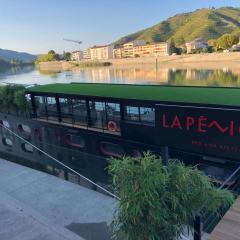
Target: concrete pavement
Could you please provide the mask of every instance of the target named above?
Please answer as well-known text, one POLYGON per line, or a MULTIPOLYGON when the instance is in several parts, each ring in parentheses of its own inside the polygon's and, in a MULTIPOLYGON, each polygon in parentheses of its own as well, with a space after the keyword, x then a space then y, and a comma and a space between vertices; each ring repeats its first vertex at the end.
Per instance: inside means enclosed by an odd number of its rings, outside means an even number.
POLYGON ((58 178, 54 176, 25 167, 5 160, 0 159, 0 239, 15 240, 39 240, 46 239, 57 240, 67 239, 80 240, 80 236, 87 240, 106 240, 110 237, 107 226, 112 220, 113 215, 117 202, 115 199, 58 178))

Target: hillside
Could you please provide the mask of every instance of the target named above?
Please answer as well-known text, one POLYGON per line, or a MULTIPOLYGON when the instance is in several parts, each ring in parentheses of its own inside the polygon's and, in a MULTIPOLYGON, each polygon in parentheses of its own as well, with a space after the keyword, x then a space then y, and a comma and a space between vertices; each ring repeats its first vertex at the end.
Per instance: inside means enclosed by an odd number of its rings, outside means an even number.
POLYGON ((28 53, 12 51, 13 50, 0 49, 0 59, 7 61, 10 61, 14 59, 17 60, 24 62, 31 62, 35 60, 36 58, 36 56, 28 53))
POLYGON ((217 38, 226 33, 231 33, 240 34, 240 8, 224 7, 225 8, 213 9, 200 9, 193 12, 180 14, 174 16, 151 27, 126 36, 118 40, 113 44, 122 44, 134 40, 143 39, 147 42, 158 42, 167 41, 174 37, 176 44, 181 44, 187 41, 190 41, 196 38, 202 38, 206 39, 217 38))

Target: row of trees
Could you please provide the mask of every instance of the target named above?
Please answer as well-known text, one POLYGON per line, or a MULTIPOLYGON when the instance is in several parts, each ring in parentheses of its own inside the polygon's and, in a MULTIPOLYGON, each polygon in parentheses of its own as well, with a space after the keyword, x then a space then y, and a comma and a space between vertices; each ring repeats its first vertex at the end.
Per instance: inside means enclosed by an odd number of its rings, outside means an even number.
POLYGON ((239 43, 239 36, 231 34, 224 34, 224 35, 217 39, 211 39, 208 41, 208 45, 214 47, 215 50, 219 50, 220 49, 225 50, 230 48, 238 43, 239 43))
POLYGON ((30 104, 25 95, 25 89, 23 86, 15 85, 8 85, 4 86, 1 86, 0 89, 0 111, 3 112, 15 114, 24 114, 29 113, 30 109, 30 104))
POLYGON ((47 54, 45 54, 38 56, 38 57, 36 61, 37 63, 41 62, 56 61, 63 60, 70 61, 71 59, 71 54, 70 52, 66 52, 64 51, 62 55, 57 54, 54 50, 50 50, 47 54))
MULTIPOLYGON (((206 53, 210 53, 212 52, 226 50, 231 48, 235 45, 239 43, 240 39, 238 35, 232 34, 225 34, 223 35, 217 39, 209 39, 208 42, 208 47, 201 49, 197 49, 196 48, 195 53, 202 53, 202 52, 206 53)), ((179 55, 181 54, 185 54, 187 52, 185 44, 186 43, 184 39, 185 38, 177 39, 172 38, 169 40, 171 53, 175 53, 179 55)))

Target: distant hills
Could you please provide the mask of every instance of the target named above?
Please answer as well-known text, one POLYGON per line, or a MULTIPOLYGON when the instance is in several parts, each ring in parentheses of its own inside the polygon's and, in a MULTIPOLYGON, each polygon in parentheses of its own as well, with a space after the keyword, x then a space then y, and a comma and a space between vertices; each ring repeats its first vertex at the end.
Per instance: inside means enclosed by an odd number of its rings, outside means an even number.
POLYGON ((14 59, 14 60, 18 60, 24 62, 30 62, 34 61, 37 57, 36 55, 29 54, 29 53, 13 51, 12 50, 0 49, 0 59, 4 60, 5 61, 9 62, 14 59))
POLYGON ((176 15, 151 27, 148 28, 123 37, 115 42, 113 44, 123 44, 130 41, 143 39, 147 42, 157 42, 168 41, 173 38, 176 44, 179 45, 197 38, 211 39, 215 39, 221 36, 226 33, 230 33, 240 35, 240 8, 224 7, 225 8, 213 9, 215 8, 207 9, 199 9, 193 12, 185 13, 176 15))

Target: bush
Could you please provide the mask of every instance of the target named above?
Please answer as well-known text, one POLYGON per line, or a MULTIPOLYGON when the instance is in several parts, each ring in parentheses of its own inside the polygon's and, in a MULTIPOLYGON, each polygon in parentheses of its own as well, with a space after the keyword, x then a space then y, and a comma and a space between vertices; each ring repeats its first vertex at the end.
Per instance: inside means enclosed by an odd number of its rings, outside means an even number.
POLYGON ((23 86, 15 85, 9 85, 5 86, 1 86, 0 89, 0 111, 3 112, 17 114, 28 113, 30 109, 30 104, 27 99, 25 95, 25 89, 23 86))
POLYGON ((238 43, 239 41, 239 37, 235 35, 227 34, 226 34, 222 36, 217 40, 217 47, 225 50, 232 47, 233 45, 238 43))
POLYGON ((176 160, 171 160, 168 166, 163 166, 162 160, 149 153, 145 153, 138 161, 131 157, 125 157, 113 160, 109 167, 109 171, 113 178, 113 183, 116 189, 117 194, 121 198, 112 226, 116 238, 121 236, 121 239, 136 240, 164 240, 177 239, 186 227, 191 228, 193 220, 201 208, 215 213, 222 205, 229 206, 233 201, 233 197, 231 193, 226 190, 220 190, 215 188, 210 182, 208 177, 194 167, 188 167, 176 160))

